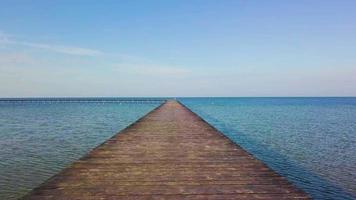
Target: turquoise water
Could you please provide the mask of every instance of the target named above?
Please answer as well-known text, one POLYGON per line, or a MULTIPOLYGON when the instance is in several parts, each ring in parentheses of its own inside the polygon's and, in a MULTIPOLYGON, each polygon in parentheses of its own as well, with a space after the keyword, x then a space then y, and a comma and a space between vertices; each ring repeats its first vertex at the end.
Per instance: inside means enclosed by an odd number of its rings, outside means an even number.
POLYGON ((103 142, 128 125, 159 105, 160 101, 133 101, 129 99, 114 99, 76 99, 68 101, 70 99, 33 99, 22 101, 0 101, 0 199, 17 199, 42 182, 58 172, 73 161, 79 158, 91 149, 103 142))
MULTIPOLYGON (((307 192, 316 199, 356 199, 356 98, 179 98, 182 102, 237 143, 263 161, 276 171, 285 176, 294 184, 307 192)), ((15 101, 0 101, 0 199, 16 199, 47 179, 84 154, 148 112, 159 105, 162 101, 146 101, 149 99, 134 99, 98 98, 94 99, 26 99, 15 101)))
POLYGON ((356 98, 181 98, 180 101, 217 128, 234 141, 278 172, 287 177, 292 183, 306 191, 315 199, 356 199, 356 98))

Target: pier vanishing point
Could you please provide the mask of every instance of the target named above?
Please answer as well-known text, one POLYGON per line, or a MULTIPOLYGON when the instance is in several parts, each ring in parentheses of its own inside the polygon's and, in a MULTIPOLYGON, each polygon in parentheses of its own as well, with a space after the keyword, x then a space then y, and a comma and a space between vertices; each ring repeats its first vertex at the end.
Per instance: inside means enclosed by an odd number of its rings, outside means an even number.
POLYGON ((82 199, 224 199, 310 199, 306 194, 289 183, 286 179, 270 169, 263 163, 224 136, 213 127, 187 108, 175 100, 169 100, 91 151, 86 155, 63 170, 26 195, 23 199, 59 199, 63 200, 82 199))

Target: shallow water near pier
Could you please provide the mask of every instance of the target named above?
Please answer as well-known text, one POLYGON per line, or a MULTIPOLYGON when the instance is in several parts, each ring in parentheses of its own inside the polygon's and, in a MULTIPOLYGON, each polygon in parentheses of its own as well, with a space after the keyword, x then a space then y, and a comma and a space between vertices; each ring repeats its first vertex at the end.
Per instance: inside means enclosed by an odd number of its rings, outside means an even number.
POLYGON ((100 144, 160 104, 160 101, 134 101, 134 99, 77 99, 73 101, 69 99, 24 99, 24 101, 0 101, 0 199, 17 199, 50 177, 57 173, 66 166, 82 156, 91 149, 100 144))
MULTIPOLYGON (((356 187, 356 98, 179 98, 180 101, 249 152, 316 199, 355 199, 356 187)), ((101 143, 160 104, 162 100, 146 101, 134 99, 97 98, 94 99, 22 99, 25 101, 0 101, 0 199, 17 199, 101 143)))
POLYGON ((315 199, 356 199, 356 98, 180 98, 181 102, 187 106, 238 144, 279 173, 286 177, 295 185, 307 192, 315 199))

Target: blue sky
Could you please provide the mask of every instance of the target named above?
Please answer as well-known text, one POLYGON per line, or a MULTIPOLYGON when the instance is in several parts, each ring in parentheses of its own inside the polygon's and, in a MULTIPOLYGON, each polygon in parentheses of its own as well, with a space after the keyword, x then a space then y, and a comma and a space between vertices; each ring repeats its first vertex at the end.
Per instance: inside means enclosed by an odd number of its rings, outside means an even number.
POLYGON ((1 0, 0 5, 0 97, 59 96, 356 96, 356 1, 307 0, 289 1, 207 1, 142 0, 118 1, 64 1, 31 1, 1 0))

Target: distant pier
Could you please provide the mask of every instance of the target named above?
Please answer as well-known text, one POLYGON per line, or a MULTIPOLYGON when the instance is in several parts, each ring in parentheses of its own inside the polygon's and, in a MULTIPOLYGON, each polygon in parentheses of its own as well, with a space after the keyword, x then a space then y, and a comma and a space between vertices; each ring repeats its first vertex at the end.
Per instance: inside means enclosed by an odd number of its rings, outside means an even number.
POLYGON ((263 163, 232 142, 190 110, 175 100, 165 101, 165 103, 96 148, 80 159, 27 194, 23 199, 59 199, 63 200, 80 199, 219 199, 223 200, 228 199, 310 199, 306 194, 289 183, 286 179, 270 169, 263 163))

